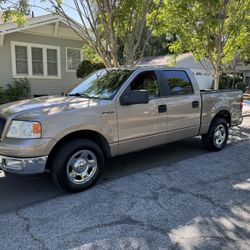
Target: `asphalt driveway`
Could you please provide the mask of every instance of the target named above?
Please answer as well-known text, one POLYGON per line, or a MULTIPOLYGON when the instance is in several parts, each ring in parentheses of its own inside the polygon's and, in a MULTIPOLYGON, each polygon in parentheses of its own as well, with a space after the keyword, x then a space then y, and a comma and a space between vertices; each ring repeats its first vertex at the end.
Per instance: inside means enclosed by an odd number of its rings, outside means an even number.
MULTIPOLYGON (((243 125, 232 130, 229 144, 223 151, 216 153, 209 153, 202 148, 199 139, 195 138, 118 158, 111 161, 101 181, 93 189, 77 194, 66 194, 54 187, 47 176, 31 178, 6 177, 0 174, 0 249, 170 249, 250 249, 250 117, 246 116, 243 125)), ((244 112, 247 116, 250 109, 244 112)))

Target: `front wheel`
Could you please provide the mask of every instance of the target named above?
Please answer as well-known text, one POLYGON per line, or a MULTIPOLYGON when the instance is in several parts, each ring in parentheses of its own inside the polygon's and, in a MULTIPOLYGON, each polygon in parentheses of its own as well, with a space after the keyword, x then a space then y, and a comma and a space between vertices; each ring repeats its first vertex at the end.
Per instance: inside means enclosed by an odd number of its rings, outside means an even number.
POLYGON ((51 170, 51 176, 54 183, 61 187, 65 190, 71 192, 78 192, 86 189, 90 187, 95 184, 99 177, 103 168, 104 164, 104 157, 101 149, 96 143, 89 140, 83 139, 77 139, 71 141, 63 146, 59 150, 56 154, 53 160, 51 170))
POLYGON ((225 119, 221 118, 218 118, 213 121, 210 127, 209 131, 206 135, 202 135, 202 142, 207 149, 214 151, 219 151, 222 149, 223 149, 227 142, 228 138, 229 131, 228 129, 228 125, 225 119))

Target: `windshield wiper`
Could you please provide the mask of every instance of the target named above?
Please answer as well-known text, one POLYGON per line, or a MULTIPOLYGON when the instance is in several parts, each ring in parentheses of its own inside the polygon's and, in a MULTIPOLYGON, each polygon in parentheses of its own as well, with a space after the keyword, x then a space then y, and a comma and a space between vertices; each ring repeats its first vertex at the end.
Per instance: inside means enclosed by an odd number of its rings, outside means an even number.
POLYGON ((88 98, 89 99, 97 99, 99 98, 92 96, 87 95, 89 94, 83 93, 77 93, 73 94, 69 94, 69 96, 84 97, 88 98))

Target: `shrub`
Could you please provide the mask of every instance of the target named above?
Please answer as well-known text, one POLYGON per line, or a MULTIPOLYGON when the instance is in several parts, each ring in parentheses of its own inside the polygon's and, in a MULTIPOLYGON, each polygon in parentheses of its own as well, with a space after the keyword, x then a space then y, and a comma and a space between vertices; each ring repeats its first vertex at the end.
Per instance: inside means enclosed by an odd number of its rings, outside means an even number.
POLYGON ((6 88, 0 87, 0 104, 1 104, 14 101, 30 98, 30 85, 29 81, 25 78, 26 79, 15 79, 12 83, 8 83, 6 88))
POLYGON ((244 93, 246 91, 247 87, 247 85, 245 83, 241 82, 237 82, 235 86, 237 90, 238 89, 239 89, 243 91, 244 93))
POLYGON ((90 74, 91 73, 97 70, 105 68, 105 66, 104 64, 100 62, 96 63, 94 63, 88 60, 83 60, 79 65, 76 73, 78 78, 83 78, 90 74))
POLYGON ((219 87, 219 89, 229 89, 228 78, 227 77, 222 75, 220 78, 219 87))

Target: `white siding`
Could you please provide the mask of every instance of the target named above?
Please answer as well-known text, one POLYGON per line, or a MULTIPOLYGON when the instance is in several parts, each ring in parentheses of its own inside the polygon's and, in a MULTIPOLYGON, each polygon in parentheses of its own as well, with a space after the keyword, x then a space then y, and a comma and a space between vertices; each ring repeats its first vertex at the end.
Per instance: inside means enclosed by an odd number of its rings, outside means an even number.
POLYGON ((68 90, 72 89, 76 85, 82 80, 76 78, 76 72, 66 72, 66 47, 81 48, 82 46, 82 42, 77 40, 65 39, 57 37, 44 36, 18 32, 16 33, 9 34, 5 36, 5 37, 3 46, 0 46, 0 86, 4 86, 8 83, 13 81, 12 74, 11 46, 11 41, 24 42, 35 44, 42 44, 56 46, 60 47, 61 69, 61 79, 50 79, 52 80, 44 79, 30 79, 32 94, 35 95, 48 95, 61 94, 63 89, 68 90))

